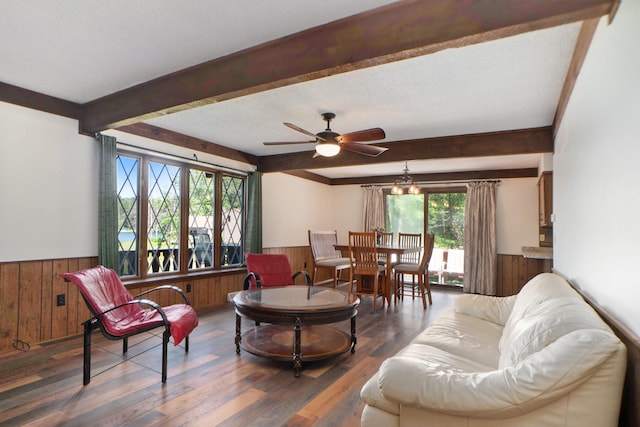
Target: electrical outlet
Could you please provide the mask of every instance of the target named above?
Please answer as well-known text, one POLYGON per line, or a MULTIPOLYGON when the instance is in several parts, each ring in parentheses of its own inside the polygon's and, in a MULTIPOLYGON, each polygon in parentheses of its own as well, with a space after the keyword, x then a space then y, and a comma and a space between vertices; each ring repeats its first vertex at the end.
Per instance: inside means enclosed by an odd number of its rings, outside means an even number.
POLYGON ((63 306, 66 304, 65 299, 65 294, 59 294, 56 296, 57 306, 63 306))
POLYGON ((186 287, 186 292, 189 293, 191 292, 191 284, 187 284, 186 287))
POLYGON ((539 236, 539 240, 542 242, 546 241, 545 240, 545 234, 540 234, 539 236))

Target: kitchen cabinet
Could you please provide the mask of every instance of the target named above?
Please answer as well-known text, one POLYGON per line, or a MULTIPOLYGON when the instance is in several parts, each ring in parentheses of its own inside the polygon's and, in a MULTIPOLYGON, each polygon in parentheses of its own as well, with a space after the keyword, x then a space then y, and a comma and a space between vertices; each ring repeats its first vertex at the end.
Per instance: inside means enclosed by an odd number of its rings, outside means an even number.
POLYGON ((543 172, 539 179, 538 184, 539 206, 539 225, 542 227, 552 227, 551 216, 553 211, 552 200, 552 172, 543 172))

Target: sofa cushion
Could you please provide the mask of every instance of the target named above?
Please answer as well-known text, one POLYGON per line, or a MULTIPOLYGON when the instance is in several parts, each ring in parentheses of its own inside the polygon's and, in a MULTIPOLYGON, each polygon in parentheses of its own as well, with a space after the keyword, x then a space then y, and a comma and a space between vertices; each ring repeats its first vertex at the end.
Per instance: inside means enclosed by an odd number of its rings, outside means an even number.
POLYGON ((538 305, 549 300, 564 297, 571 297, 583 301, 580 295, 561 277, 552 273, 543 273, 536 276, 524 285, 518 294, 504 329, 499 345, 499 349, 502 354, 505 350, 505 346, 512 341, 512 332, 515 325, 532 310, 538 305))
POLYGON ((518 295, 504 297, 500 297, 472 294, 464 294, 457 297, 454 302, 454 307, 456 312, 464 314, 504 326, 509 318, 518 295))
POLYGON ((540 351, 563 336, 579 330, 599 330, 611 332, 607 326, 598 316, 592 308, 580 299, 569 296, 545 301, 530 309, 525 317, 520 318, 518 322, 513 324, 509 332, 509 340, 503 340, 499 366, 503 368, 514 366, 533 354, 540 351))
MULTIPOLYGON (((491 370, 474 361, 447 353, 429 346, 410 345, 395 356, 384 361, 380 367, 378 380, 382 394, 387 400, 404 405, 414 406, 460 416, 470 416, 474 418, 505 418, 518 416, 555 401, 571 392, 590 379, 608 359, 624 350, 619 340, 609 332, 594 330, 577 330, 563 336, 539 352, 535 353, 516 366, 503 369, 491 370)), ((616 390, 621 383, 616 380, 611 382, 617 387, 610 390, 606 388, 598 394, 616 390)))
POLYGON ((361 400, 369 406, 377 408, 394 415, 400 415, 400 408, 398 403, 385 399, 381 392, 378 382, 379 373, 377 373, 367 381, 360 392, 361 400))
POLYGON ((498 345, 503 329, 501 325, 487 321, 479 320, 478 318, 460 313, 450 308, 445 310, 433 321, 431 326, 422 332, 414 339, 413 343, 432 346, 453 354, 469 358, 493 368, 497 368, 500 356, 498 345))

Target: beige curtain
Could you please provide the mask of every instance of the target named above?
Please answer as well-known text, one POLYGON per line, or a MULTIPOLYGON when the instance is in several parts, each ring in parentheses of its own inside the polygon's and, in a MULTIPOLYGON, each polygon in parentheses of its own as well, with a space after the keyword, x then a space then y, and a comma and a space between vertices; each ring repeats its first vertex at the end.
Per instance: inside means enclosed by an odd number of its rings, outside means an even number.
POLYGON ((465 222, 464 239, 465 243, 464 262, 464 292, 488 295, 496 295, 497 287, 497 260, 496 237, 496 182, 473 182, 468 185, 465 209, 465 222))
POLYGON ((363 213, 363 231, 372 231, 376 229, 384 229, 385 225, 385 220, 384 197, 382 187, 378 186, 364 186, 363 189, 364 194, 363 213))

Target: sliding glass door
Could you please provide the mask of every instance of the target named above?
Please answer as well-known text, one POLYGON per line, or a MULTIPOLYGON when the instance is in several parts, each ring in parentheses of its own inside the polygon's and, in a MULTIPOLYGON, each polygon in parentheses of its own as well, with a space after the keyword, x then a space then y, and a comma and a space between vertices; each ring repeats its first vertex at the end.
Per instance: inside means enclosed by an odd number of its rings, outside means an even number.
POLYGON ((464 222, 466 195, 466 187, 458 187, 442 189, 423 189, 423 194, 413 195, 394 195, 387 193, 385 197, 386 219, 386 230, 393 232, 395 242, 399 232, 406 233, 429 233, 434 234, 435 238, 434 250, 429 265, 429 279, 431 283, 461 286, 464 280, 464 222))

